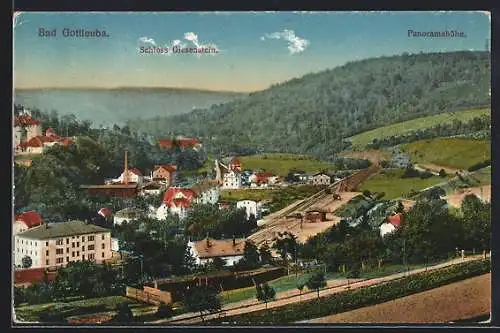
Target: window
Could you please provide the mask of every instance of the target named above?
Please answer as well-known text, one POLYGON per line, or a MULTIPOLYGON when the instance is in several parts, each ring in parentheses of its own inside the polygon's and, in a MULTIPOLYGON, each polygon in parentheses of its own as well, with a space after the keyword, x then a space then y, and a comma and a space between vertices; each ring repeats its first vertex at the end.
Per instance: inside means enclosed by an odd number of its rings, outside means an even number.
POLYGON ((104 258, 104 252, 102 252, 102 258, 104 258))
POLYGON ((77 242, 77 247, 81 246, 80 245, 80 242, 77 242))
POLYGON ((90 254, 88 254, 88 258, 89 260, 93 260, 94 258, 94 254, 92 253, 90 254))
POLYGON ((88 251, 94 250, 94 245, 88 245, 87 250, 88 248, 88 251))
POLYGON ((102 247, 100 248, 105 249, 105 245, 106 244, 102 243, 102 247))
POLYGON ((24 244, 24 242, 25 241, 21 240, 21 243, 24 244))
POLYGON ((69 242, 69 238, 66 238, 66 243, 68 246, 69 242))
POLYGON ((72 255, 73 258, 75 256, 75 252, 73 250, 72 255))
POLYGON ((74 248, 75 247, 75 243, 73 242, 72 241, 72 246, 70 247, 74 248))
POLYGON ((32 245, 32 241, 30 241, 30 247, 32 245))
POLYGON ((49 242, 47 240, 46 245, 47 246, 49 246, 49 242))
POLYGON ((69 257, 66 257, 66 262, 69 262, 69 257))
POLYGON ((82 260, 85 260, 85 256, 86 255, 82 254, 82 260))
POLYGON ((78 251, 77 251, 77 255, 78 257, 80 252, 78 251))
POLYGON ((69 253, 69 248, 66 248, 66 253, 69 253))
POLYGON ((76 237, 74 236, 70 237, 73 239, 76 237))
POLYGON ((49 254, 49 250, 46 250, 46 256, 50 255, 49 254))
POLYGON ((63 263, 63 259, 61 256, 60 258, 56 258, 56 263, 59 264, 63 263))
POLYGON ((88 241, 94 241, 94 236, 88 236, 88 241))
POLYGON ((105 240, 105 236, 106 235, 102 234, 101 239, 104 240, 105 240))
POLYGON ((63 239, 59 239, 56 241, 56 245, 63 245, 63 239))
POLYGON ((56 255, 62 255, 64 253, 64 249, 56 249, 56 255))
POLYGON ((37 246, 37 242, 35 241, 34 245, 37 246))
POLYGON ((46 265, 49 265, 49 260, 47 258, 46 262, 46 265))
POLYGON ((82 252, 85 251, 85 246, 82 246, 82 252))

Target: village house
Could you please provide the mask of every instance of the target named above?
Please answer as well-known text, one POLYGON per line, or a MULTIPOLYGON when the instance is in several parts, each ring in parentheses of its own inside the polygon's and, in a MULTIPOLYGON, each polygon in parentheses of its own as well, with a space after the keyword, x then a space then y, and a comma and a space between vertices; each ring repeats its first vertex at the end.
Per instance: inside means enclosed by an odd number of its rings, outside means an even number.
POLYGON ((169 213, 178 215, 181 219, 185 218, 189 209, 191 208, 193 204, 217 204, 220 196, 220 189, 216 181, 205 180, 189 188, 170 187, 164 194, 162 205, 158 209, 156 215, 157 219, 165 219, 168 214, 169 213))
POLYGON ((60 267, 64 266, 71 262, 83 260, 92 260, 98 263, 102 263, 112 258, 111 245, 111 234, 110 230, 81 221, 68 221, 70 222, 50 223, 45 223, 15 235, 14 246, 14 263, 16 267, 22 267, 22 259, 27 256, 31 258, 32 262, 31 268, 60 267))
POLYGON ((113 220, 114 225, 120 225, 123 223, 129 223, 138 219, 145 216, 146 214, 141 209, 135 208, 129 207, 131 208, 126 208, 119 211, 115 213, 113 220))
POLYGON ((321 173, 314 174, 309 182, 313 185, 330 185, 332 181, 332 177, 326 173, 320 172, 321 173))
POLYGON ((221 161, 227 166, 228 171, 232 171, 240 173, 242 170, 242 164, 240 160, 236 157, 234 156, 230 156, 232 157, 225 158, 221 161))
POLYGON ((262 204, 259 202, 251 200, 241 200, 236 203, 236 207, 239 208, 244 208, 246 212, 246 216, 247 220, 249 219, 252 214, 256 219, 260 219, 261 218, 262 210, 262 204))
POLYGON ((215 258, 219 258, 225 261, 226 266, 233 266, 243 258, 244 249, 246 240, 233 238, 234 239, 215 240, 207 237, 206 239, 194 242, 188 242, 188 248, 197 265, 203 265, 211 263, 215 258))
POLYGON ((379 228, 381 237, 383 237, 386 235, 391 233, 397 229, 401 224, 403 220, 403 216, 401 213, 397 213, 390 216, 389 216, 385 222, 381 224, 379 228))
POLYGON ((155 165, 152 172, 151 177, 152 180, 155 181, 162 182, 166 183, 167 187, 169 187, 173 185, 175 181, 175 177, 177 172, 177 165, 165 164, 163 165, 155 165))
POLYGON ((143 175, 141 171, 139 169, 135 168, 130 168, 132 169, 125 170, 118 178, 114 179, 113 178, 113 183, 117 183, 124 184, 126 183, 131 184, 141 184, 143 180, 143 175), (125 179, 125 174, 129 175, 128 176, 127 182, 125 179))
POLYGON ((242 186, 242 177, 240 173, 232 170, 223 175, 223 179, 222 186, 223 189, 240 189, 242 186))
POLYGON ((99 215, 106 219, 111 217, 112 215, 112 210, 109 208, 103 207, 98 211, 98 215, 99 215))
POLYGON ((191 148, 196 151, 199 151, 202 147, 202 145, 198 139, 191 138, 180 136, 178 136, 172 139, 161 139, 159 140, 159 144, 160 148, 162 148, 170 150, 175 148, 176 147, 182 150, 185 150, 191 148))
POLYGON ((166 185, 164 183, 156 182, 158 181, 154 181, 143 185, 141 188, 140 193, 142 196, 153 195, 159 195, 166 189, 166 185))
POLYGON ((17 215, 14 220, 13 229, 13 234, 15 235, 19 233, 23 232, 31 228, 36 227, 42 224, 43 222, 41 215, 34 211, 29 211, 17 215))
POLYGON ((258 172, 256 173, 255 173, 249 177, 249 180, 251 184, 250 186, 253 187, 267 187, 271 183, 270 179, 276 176, 273 173, 269 172, 258 172))

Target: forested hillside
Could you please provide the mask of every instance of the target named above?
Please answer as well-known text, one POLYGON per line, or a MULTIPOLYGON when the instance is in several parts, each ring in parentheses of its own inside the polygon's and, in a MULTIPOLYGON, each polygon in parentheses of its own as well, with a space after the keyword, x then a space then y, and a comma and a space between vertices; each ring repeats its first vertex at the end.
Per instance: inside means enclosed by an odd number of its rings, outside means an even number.
POLYGON ((187 114, 139 122, 129 121, 130 129, 159 136, 177 134, 197 136, 202 138, 207 149, 214 151, 237 152, 243 148, 268 151, 306 153, 326 157, 344 148, 343 139, 361 132, 389 124, 433 114, 490 105, 490 52, 463 52, 420 54, 384 57, 348 63, 344 66, 294 79, 238 100, 212 106, 210 110, 196 110, 187 114))

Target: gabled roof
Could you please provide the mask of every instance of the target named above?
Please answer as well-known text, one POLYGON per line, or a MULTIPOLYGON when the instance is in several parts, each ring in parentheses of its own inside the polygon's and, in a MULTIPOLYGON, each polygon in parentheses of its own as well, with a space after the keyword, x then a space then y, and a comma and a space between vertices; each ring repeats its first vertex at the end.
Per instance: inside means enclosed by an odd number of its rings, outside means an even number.
POLYGON ((161 165, 155 165, 153 171, 155 171, 161 168, 171 173, 176 171, 177 170, 177 166, 172 164, 165 164, 161 165))
POLYGON ((44 145, 44 143, 48 143, 56 141, 55 138, 51 137, 43 136, 35 136, 26 142, 26 146, 29 147, 43 147, 44 145))
POLYGON ((20 214, 16 216, 15 221, 20 221, 24 223, 28 228, 31 228, 42 224, 43 222, 42 218, 40 214, 34 211, 29 211, 20 214))
POLYGON ((327 176, 331 178, 332 176, 324 172, 320 172, 313 174, 313 178, 314 177, 318 176, 323 175, 327 176))
POLYGON ((15 117, 14 125, 17 126, 25 126, 40 125, 40 121, 37 120, 28 115, 21 115, 17 117, 15 117))
POLYGON ((82 221, 71 221, 67 222, 63 222, 44 224, 27 230, 17 235, 20 237, 32 239, 51 239, 55 238, 73 236, 85 234, 98 233, 110 232, 110 230, 91 224, 88 224, 82 221))
POLYGON ((403 218, 402 214, 399 213, 388 217, 388 222, 395 226, 396 227, 400 226, 402 222, 403 218))
POLYGON ((243 255, 246 239, 235 239, 235 246, 232 239, 222 240, 217 240, 209 239, 210 246, 207 246, 207 239, 195 242, 194 243, 194 248, 199 258, 209 258, 218 257, 235 256, 239 256, 243 255))
POLYGON ((184 207, 189 207, 197 194, 191 189, 186 188, 170 187, 165 193, 163 197, 163 203, 169 208, 174 206, 177 207, 181 206, 184 207))
POLYGON ((104 217, 107 217, 111 215, 112 214, 112 210, 109 208, 103 207, 105 208, 101 208, 98 212, 98 214, 104 217))

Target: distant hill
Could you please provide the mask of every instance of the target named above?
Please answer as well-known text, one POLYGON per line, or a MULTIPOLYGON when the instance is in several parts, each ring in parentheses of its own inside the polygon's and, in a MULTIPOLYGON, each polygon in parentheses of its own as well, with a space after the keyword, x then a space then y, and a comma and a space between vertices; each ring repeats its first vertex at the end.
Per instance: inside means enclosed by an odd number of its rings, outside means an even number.
POLYGON ((102 124, 107 126, 115 124, 122 126, 127 119, 150 118, 158 116, 162 117, 190 112, 195 108, 206 108, 216 104, 229 101, 242 96, 247 96, 243 93, 208 91, 192 89, 168 88, 149 88, 122 87, 111 89, 85 88, 54 88, 32 89, 16 89, 14 93, 14 102, 30 108, 35 108, 45 112, 55 110, 61 115, 74 114, 81 120, 91 120, 96 127, 102 124))
POLYGON ((139 123, 130 121, 130 128, 155 135, 177 134, 201 136, 208 150, 234 152, 244 148, 267 151, 301 153, 310 153, 325 157, 344 148, 343 139, 365 131, 395 123, 430 115, 490 105, 490 52, 464 51, 460 52, 403 55, 370 59, 348 63, 336 68, 294 79, 259 92, 251 93, 248 97, 210 107, 210 113, 205 110, 195 110, 187 114, 153 119, 139 123))

